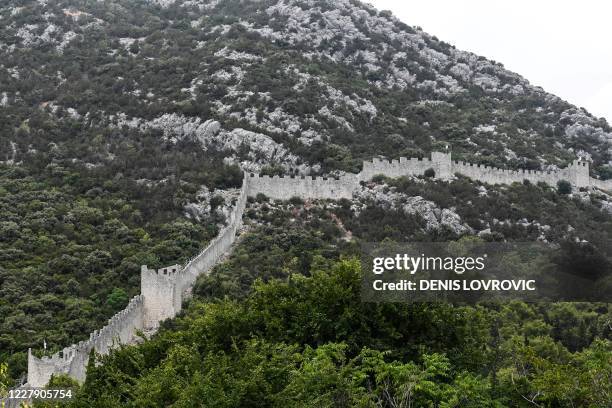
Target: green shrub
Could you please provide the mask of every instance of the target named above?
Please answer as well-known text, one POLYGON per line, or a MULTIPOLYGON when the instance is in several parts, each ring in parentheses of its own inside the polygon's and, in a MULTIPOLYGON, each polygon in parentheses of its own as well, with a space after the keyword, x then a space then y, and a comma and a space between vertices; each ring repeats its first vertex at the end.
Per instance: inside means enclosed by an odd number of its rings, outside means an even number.
POLYGON ((564 180, 560 180, 557 184, 557 189, 560 195, 561 194, 566 195, 571 193, 572 191, 572 187, 570 183, 568 181, 564 180))
POLYGON ((225 204, 225 200, 222 196, 218 195, 216 195, 212 197, 210 201, 210 206, 212 210, 214 210, 219 207, 220 207, 225 204))
POLYGON ((383 183, 387 179, 386 176, 382 175, 383 174, 379 174, 374 176, 373 176, 371 180, 376 183, 383 183))
POLYGON ((607 180, 612 179, 612 166, 602 166, 598 169, 599 171, 599 173, 602 180, 607 180))
POLYGON ((304 200, 301 198, 297 196, 294 196, 290 198, 289 202, 293 205, 300 205, 304 204, 304 200))
POLYGON ((269 199, 266 195, 262 193, 258 193, 256 196, 256 201, 260 203, 263 202, 268 202, 269 200, 269 199))

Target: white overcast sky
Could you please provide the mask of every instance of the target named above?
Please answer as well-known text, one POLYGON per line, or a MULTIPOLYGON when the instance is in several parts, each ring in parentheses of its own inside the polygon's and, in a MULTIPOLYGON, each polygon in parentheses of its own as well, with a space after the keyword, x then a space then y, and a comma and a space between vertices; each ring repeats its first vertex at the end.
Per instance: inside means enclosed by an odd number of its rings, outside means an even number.
POLYGON ((421 26, 423 30, 460 49, 473 52, 504 64, 506 68, 520 74, 531 82, 579 107, 583 107, 597 117, 605 117, 612 125, 612 2, 605 0, 583 0, 579 1, 557 0, 373 0, 365 0, 380 10, 391 10, 395 16, 408 25, 421 26))

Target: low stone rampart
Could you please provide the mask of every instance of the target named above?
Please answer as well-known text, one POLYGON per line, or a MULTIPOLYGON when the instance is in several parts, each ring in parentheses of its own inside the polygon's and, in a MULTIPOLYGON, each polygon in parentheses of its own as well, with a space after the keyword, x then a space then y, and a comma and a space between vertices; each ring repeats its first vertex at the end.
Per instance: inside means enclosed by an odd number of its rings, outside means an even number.
POLYGON ((542 182, 554 186, 561 180, 566 180, 576 187, 591 187, 610 190, 612 186, 612 180, 604 181, 589 177, 589 162, 579 159, 574 161, 568 167, 555 171, 515 170, 503 169, 458 161, 452 161, 450 153, 432 152, 430 159, 426 158, 419 159, 415 158, 408 159, 401 156, 398 160, 375 159, 363 163, 363 171, 358 175, 358 179, 363 181, 370 180, 373 176, 381 174, 388 177, 415 176, 422 175, 427 169, 434 169, 437 179, 448 179, 454 174, 460 174, 481 182, 491 184, 510 184, 527 180, 533 183, 542 182))
POLYGON ((595 179, 591 178, 590 181, 591 185, 601 190, 608 191, 606 192, 612 193, 612 180, 603 180, 595 179))
POLYGON ((66 374, 79 381, 85 381, 85 371, 90 351, 94 348, 98 353, 106 354, 114 346, 118 344, 128 344, 133 341, 136 332, 143 329, 143 295, 138 295, 131 299, 126 308, 114 315, 103 328, 90 334, 89 339, 67 347, 51 356, 35 357, 28 349, 28 368, 27 385, 34 387, 41 387, 47 384, 52 374, 66 374))
POLYGON ((381 174, 392 178, 404 176, 417 175, 421 175, 427 170, 431 168, 433 169, 433 162, 428 158, 413 158, 409 159, 402 157, 398 160, 389 160, 376 158, 371 161, 364 162, 362 171, 359 175, 359 179, 365 181, 369 180, 376 175, 381 174))
POLYGON ((357 188, 359 180, 357 175, 347 175, 339 178, 307 177, 302 176, 292 177, 274 176, 251 174, 249 176, 249 186, 248 195, 255 196, 260 193, 275 199, 287 200, 293 197, 298 197, 306 199, 329 199, 352 198, 353 191, 357 188))

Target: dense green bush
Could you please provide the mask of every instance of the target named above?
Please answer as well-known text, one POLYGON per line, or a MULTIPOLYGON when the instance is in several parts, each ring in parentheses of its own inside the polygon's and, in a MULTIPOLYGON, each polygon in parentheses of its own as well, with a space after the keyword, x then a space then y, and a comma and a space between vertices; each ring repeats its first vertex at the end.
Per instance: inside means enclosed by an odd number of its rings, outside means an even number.
MULTIPOLYGON (((30 347, 38 352, 45 340, 51 352, 87 337, 90 332, 103 326, 111 315, 125 307, 129 298, 139 293, 141 263, 156 268, 187 260, 218 233, 217 219, 203 219, 200 223, 184 218, 184 205, 194 200, 201 185, 226 188, 240 186, 243 175, 233 167, 223 165, 218 157, 210 155, 206 158, 188 143, 169 150, 159 145, 153 135, 140 135, 109 148, 116 160, 89 169, 80 162, 74 162, 52 147, 41 145, 35 160, 23 162, 19 167, 0 165, 0 314, 4 317, 0 323, 0 362, 8 361, 11 375, 17 379, 26 369, 26 351, 30 347), (156 167, 162 162, 177 162, 174 166, 156 167), (139 152, 132 149, 132 145, 140 145, 139 152), (148 179, 148 184, 138 183, 142 178, 148 179)), ((91 156, 91 146, 81 145, 76 140, 67 145, 86 160, 91 156)), ((220 205, 218 198, 214 198, 212 205, 220 205)), ((116 143, 109 134, 109 143, 116 143)))
MULTIPOLYGON (((605 406, 610 385, 599 377, 612 369, 609 357, 612 347, 609 340, 598 339, 573 354, 558 342, 558 336, 568 336, 578 321, 584 324, 594 312, 590 306, 569 304, 529 305, 520 302, 484 307, 461 307, 442 304, 402 304, 364 303, 360 301, 361 269, 357 260, 322 263, 306 277, 298 274, 266 283, 256 282, 252 294, 237 300, 224 299, 217 302, 192 301, 185 314, 151 340, 139 346, 126 347, 89 365, 87 378, 73 406, 189 406, 195 403, 216 406, 298 407, 309 406, 361 407, 390 406, 397 401, 418 406, 529 406, 525 399, 547 406, 605 406)), ((598 327, 594 319, 582 326, 588 330, 598 327)))
POLYGON ((572 187, 570 183, 568 181, 564 180, 560 180, 557 184, 557 189, 559 193, 559 194, 563 194, 566 195, 571 193, 572 191, 572 187))

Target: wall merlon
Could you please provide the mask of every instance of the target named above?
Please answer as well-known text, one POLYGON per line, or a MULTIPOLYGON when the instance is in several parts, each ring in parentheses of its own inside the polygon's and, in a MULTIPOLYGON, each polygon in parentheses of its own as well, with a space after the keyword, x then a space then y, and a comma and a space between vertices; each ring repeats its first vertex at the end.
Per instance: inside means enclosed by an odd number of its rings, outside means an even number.
POLYGON ((163 268, 162 268, 157 271, 159 275, 160 274, 166 275, 169 274, 173 274, 179 271, 181 267, 177 264, 170 266, 163 268))

